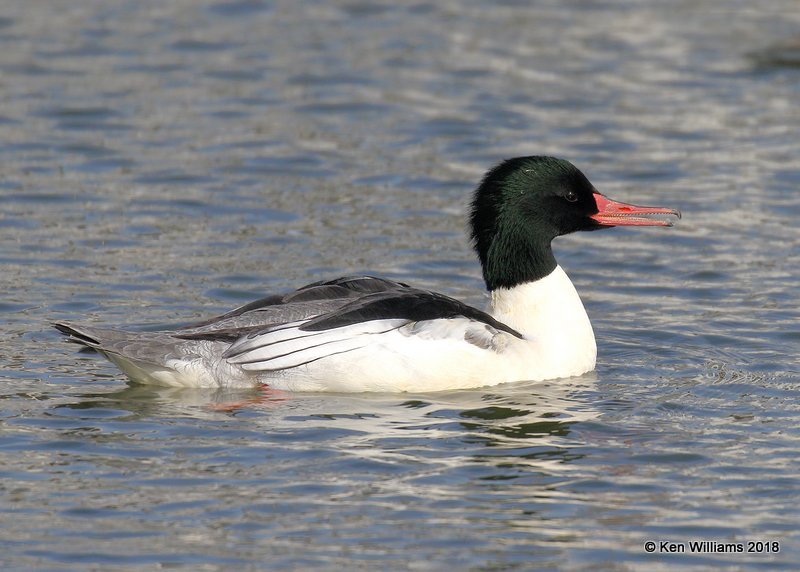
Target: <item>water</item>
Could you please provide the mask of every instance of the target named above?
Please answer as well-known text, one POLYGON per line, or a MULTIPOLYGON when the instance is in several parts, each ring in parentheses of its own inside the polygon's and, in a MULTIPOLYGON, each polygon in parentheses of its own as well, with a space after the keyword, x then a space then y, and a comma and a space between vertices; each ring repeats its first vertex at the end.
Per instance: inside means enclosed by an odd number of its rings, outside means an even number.
POLYGON ((800 205, 798 7, 794 0, 775 0, 758 8, 725 0, 569 2, 192 2, 5 2, 0 15, 0 239, 2 338, 0 349, 0 564, 7 570, 128 570, 167 567, 195 570, 553 570, 794 569, 799 560, 800 332, 797 286, 800 281, 800 205), (477 265, 464 237, 464 213, 470 191, 486 168, 505 157, 539 153, 565 156, 581 167, 600 190, 620 200, 680 208, 685 216, 674 229, 619 229, 558 239, 557 255, 582 294, 600 343, 598 371, 582 378, 450 393, 413 395, 279 395, 259 404, 254 395, 130 387, 113 366, 64 342, 48 322, 69 319, 154 329, 201 319, 263 295, 327 277, 367 272, 434 288, 476 304, 486 303, 477 265), (779 554, 646 553, 647 541, 780 542, 779 554))

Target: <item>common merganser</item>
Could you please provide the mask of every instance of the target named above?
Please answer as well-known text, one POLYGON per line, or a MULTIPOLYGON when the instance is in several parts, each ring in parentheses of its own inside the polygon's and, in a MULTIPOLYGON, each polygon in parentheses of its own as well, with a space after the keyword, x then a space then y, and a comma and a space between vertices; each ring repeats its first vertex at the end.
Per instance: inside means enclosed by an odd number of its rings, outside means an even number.
POLYGON ((599 193, 580 170, 565 160, 542 155, 508 159, 488 171, 474 194, 470 216, 471 236, 491 299, 487 313, 445 295, 372 276, 347 277, 310 284, 287 294, 269 296, 217 317, 168 332, 132 332, 66 323, 54 325, 72 340, 96 350, 118 366, 133 382, 192 387, 237 387, 262 386, 285 391, 384 392, 406 391, 420 392, 481 387, 522 380, 543 380, 581 375, 594 369, 597 351, 593 330, 578 293, 552 254, 551 243, 555 236, 616 226, 672 226, 670 221, 646 215, 681 215, 677 210, 636 206, 614 201, 599 193))

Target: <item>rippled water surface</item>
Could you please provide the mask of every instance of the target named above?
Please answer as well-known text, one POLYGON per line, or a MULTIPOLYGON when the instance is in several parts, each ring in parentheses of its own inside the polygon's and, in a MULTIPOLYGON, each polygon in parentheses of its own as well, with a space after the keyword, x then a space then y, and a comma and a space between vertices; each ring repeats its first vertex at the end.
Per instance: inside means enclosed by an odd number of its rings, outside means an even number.
POLYGON ((566 2, 160 1, 6 2, 0 11, 0 271, 2 325, 0 354, 0 563, 4 569, 83 570, 180 568, 194 570, 672 570, 680 567, 791 570, 800 562, 800 316, 800 147, 800 6, 793 0, 752 5, 727 0, 566 2), (581 167, 600 190, 620 200, 680 208, 685 216, 674 229, 624 229, 560 238, 556 252, 584 298, 599 341, 598 371, 580 378, 447 393, 411 395, 276 395, 266 402, 249 393, 174 391, 130 386, 112 365, 65 342, 48 324, 60 318, 154 329, 208 317, 262 295, 327 277, 367 272, 439 290, 478 305, 486 303, 478 266, 464 238, 465 204, 484 170, 504 157, 529 154, 563 155, 581 167), (740 543, 764 540, 781 550, 771 554, 689 553, 691 540, 740 543), (645 552, 647 540, 686 543, 686 553, 645 552))

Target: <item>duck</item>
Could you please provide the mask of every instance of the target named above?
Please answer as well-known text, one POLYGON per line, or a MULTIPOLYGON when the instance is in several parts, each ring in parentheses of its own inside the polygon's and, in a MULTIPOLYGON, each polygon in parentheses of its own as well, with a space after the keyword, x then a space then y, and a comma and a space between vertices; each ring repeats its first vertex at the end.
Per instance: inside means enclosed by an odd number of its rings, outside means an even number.
POLYGON ((440 293, 375 276, 349 276, 311 283, 288 293, 270 295, 218 316, 169 331, 139 332, 65 322, 52 324, 71 341, 93 349, 116 365, 134 383, 179 387, 227 388, 258 387, 290 392, 426 392, 476 388, 521 381, 542 381, 579 376, 596 369, 597 347, 593 328, 576 289, 553 255, 552 242, 557 237, 580 231, 595 231, 618 226, 673 226, 669 217, 680 217, 680 211, 667 208, 638 206, 615 201, 598 192, 581 171, 566 159, 540 155, 509 158, 489 169, 474 192, 468 216, 470 234, 489 296, 488 309, 482 310, 440 293))

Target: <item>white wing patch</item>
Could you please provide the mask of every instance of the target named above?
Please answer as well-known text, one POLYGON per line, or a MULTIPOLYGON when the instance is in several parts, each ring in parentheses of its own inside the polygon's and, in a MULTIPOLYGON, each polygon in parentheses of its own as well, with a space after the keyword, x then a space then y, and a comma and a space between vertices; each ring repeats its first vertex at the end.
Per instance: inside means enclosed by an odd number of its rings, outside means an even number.
POLYGON ((438 340, 459 341, 477 348, 499 353, 506 347, 511 336, 487 324, 466 318, 451 318, 410 322, 404 319, 373 320, 321 331, 309 331, 300 329, 307 321, 291 322, 252 336, 245 336, 233 343, 223 355, 229 364, 236 365, 247 371, 273 371, 284 370, 304 365, 331 356, 372 346, 377 353, 389 351, 403 353, 403 348, 393 346, 385 335, 396 331, 408 338, 429 341, 438 340))
POLYGON ((251 337, 245 336, 233 343, 223 356, 229 363, 238 365, 248 371, 275 371, 300 366, 330 356, 362 348, 376 341, 375 337, 397 329, 408 323, 404 318, 390 320, 375 320, 322 331, 306 331, 299 329, 306 321, 292 322, 251 337))

